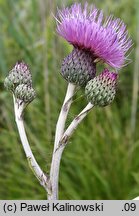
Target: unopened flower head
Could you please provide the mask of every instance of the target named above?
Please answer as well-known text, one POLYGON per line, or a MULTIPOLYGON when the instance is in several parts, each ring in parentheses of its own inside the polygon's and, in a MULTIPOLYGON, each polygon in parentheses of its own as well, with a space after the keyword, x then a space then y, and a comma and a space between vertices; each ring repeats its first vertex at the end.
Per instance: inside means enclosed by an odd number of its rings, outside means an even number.
POLYGON ((21 62, 17 62, 14 67, 9 73, 9 74, 6 78, 4 83, 5 87, 9 90, 14 91, 16 87, 20 84, 24 84, 31 85, 32 83, 32 79, 30 71, 27 64, 25 64, 22 60, 21 62))
POLYGON ((32 86, 32 78, 28 65, 22 61, 23 62, 17 62, 14 67, 9 73, 9 74, 6 78, 4 84, 6 88, 12 92, 17 102, 23 102, 20 104, 24 104, 25 106, 31 102, 35 97, 36 95, 35 91, 32 86))
POLYGON ((81 86, 85 86, 87 82, 91 79, 95 77, 96 73, 96 65, 92 56, 89 51, 85 50, 82 50, 78 48, 74 48, 72 52, 65 58, 64 59, 62 65, 62 70, 61 72, 63 76, 67 81, 75 84, 81 86))
POLYGON ((75 3, 70 7, 62 10, 62 11, 58 10, 57 21, 57 30, 60 35, 76 48, 77 48, 83 51, 89 51, 92 56, 92 60, 97 59, 103 60, 106 63, 112 67, 119 69, 124 65, 127 59, 126 54, 131 46, 132 45, 132 41, 128 35, 128 31, 126 30, 126 26, 123 21, 118 18, 111 16, 104 18, 103 11, 99 10, 93 6, 89 7, 87 3, 82 7, 80 3, 75 3))
POLYGON ((21 84, 17 86, 14 93, 16 100, 19 100, 25 103, 26 104, 27 104, 34 100, 36 96, 35 90, 32 88, 32 86, 25 84, 21 84))
POLYGON ((101 74, 97 76, 93 79, 88 82, 85 89, 85 93, 89 102, 96 106, 106 106, 110 104, 114 99, 116 94, 117 81, 118 75, 117 73, 111 72, 107 69, 104 69, 104 70, 101 74))

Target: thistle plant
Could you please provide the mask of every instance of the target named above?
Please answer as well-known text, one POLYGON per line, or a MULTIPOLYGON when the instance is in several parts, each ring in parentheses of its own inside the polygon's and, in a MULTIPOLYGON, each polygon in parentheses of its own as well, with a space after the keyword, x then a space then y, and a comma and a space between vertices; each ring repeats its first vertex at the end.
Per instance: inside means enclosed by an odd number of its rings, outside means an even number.
POLYGON ((14 68, 10 72, 5 81, 5 86, 13 95, 15 115, 16 122, 21 140, 29 165, 42 186, 45 188, 49 200, 58 200, 58 193, 59 171, 62 154, 72 134, 81 122, 92 109, 94 107, 103 107, 112 103, 115 97, 116 93, 119 75, 119 70, 128 63, 128 51, 132 45, 132 41, 130 38, 126 29, 126 25, 118 18, 114 18, 112 15, 104 19, 103 11, 99 10, 93 6, 89 7, 87 3, 83 6, 80 4, 75 3, 70 7, 62 10, 58 10, 55 18, 57 23, 57 31, 60 36, 64 38, 67 42, 73 46, 72 52, 62 60, 61 74, 68 84, 66 95, 60 112, 56 126, 54 146, 50 171, 48 175, 43 172, 36 160, 32 152, 25 132, 23 120, 23 113, 28 104, 34 99, 36 95, 32 85, 32 79, 30 71, 27 65, 23 62, 17 62, 14 68), (84 97, 86 97, 87 105, 72 121, 66 129, 65 126, 66 121, 71 105, 73 101, 73 97, 81 87, 84 91, 84 97), (98 63, 104 68, 102 72, 97 69, 98 63))

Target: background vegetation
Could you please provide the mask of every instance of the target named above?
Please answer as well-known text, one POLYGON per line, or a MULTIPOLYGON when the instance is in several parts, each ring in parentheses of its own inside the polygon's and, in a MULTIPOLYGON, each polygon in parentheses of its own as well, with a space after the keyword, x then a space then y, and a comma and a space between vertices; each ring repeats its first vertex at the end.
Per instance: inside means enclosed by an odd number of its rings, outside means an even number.
MULTIPOLYGON (((38 161, 46 172, 48 172, 50 165, 53 146, 55 126, 64 96, 67 84, 60 74, 61 60, 70 52, 72 47, 56 34, 56 27, 54 18, 52 14, 56 14, 56 6, 69 5, 76 1, 68 0, 0 0, 0 199, 46 199, 45 191, 41 187, 29 168, 21 145, 14 119, 12 97, 3 87, 3 80, 16 61, 22 59, 30 66, 33 77, 33 81, 37 94, 36 100, 30 105, 26 111, 25 118, 26 128, 32 149, 38 161)), ((139 8, 138 0, 134 1, 128 0, 95 0, 88 3, 93 3, 98 7, 103 9, 106 15, 112 13, 116 16, 122 18, 127 25, 129 31, 134 43, 134 48, 130 56, 132 63, 120 71, 119 89, 115 100, 112 105, 105 108, 95 108, 86 118, 75 133, 64 153, 61 165, 60 180, 60 199, 131 199, 139 195, 139 106, 138 94, 139 74, 139 8)), ((76 97, 67 123, 85 106, 86 100, 81 90, 76 97)))

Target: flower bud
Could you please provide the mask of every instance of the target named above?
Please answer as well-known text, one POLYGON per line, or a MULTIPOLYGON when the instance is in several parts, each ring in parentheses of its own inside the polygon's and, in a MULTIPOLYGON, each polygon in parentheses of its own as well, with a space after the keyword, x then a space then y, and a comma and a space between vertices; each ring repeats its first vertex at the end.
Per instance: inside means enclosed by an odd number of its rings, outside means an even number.
POLYGON ((97 76, 93 79, 88 82, 85 89, 85 93, 89 102, 90 102, 94 105, 102 107, 105 106, 109 105, 114 99, 116 94, 117 78, 118 78, 116 73, 112 72, 108 72, 110 71, 108 69, 104 69, 104 70, 101 74, 97 76))
POLYGON ((34 100, 34 99, 36 96, 35 90, 30 86, 25 84, 21 84, 17 86, 14 93, 16 99, 18 99, 22 101, 27 104, 34 100))
POLYGON ((85 86, 89 80, 95 77, 96 71, 96 64, 94 63, 94 59, 90 53, 91 52, 82 49, 76 48, 74 48, 72 52, 65 58, 64 59, 62 65, 62 69, 61 73, 64 78, 69 82, 73 83, 73 84, 81 86, 85 86))
POLYGON ((14 91, 17 86, 17 85, 21 84, 25 84, 30 85, 32 84, 32 79, 31 74, 27 65, 22 61, 23 62, 17 62, 13 69, 9 72, 9 74, 6 78, 4 82, 4 86, 9 90, 14 91))

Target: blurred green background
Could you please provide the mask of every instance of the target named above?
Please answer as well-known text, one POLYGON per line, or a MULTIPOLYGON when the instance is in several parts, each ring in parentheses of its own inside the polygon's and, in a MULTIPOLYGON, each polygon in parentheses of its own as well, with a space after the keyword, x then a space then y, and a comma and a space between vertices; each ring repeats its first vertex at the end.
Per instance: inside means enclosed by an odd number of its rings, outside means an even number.
MULTIPOLYGON (((43 169, 47 172, 49 171, 53 146, 55 127, 66 89, 67 84, 60 74, 61 60, 70 52, 72 47, 57 35, 55 21, 53 16, 56 12, 57 6, 61 8, 62 5, 69 6, 75 1, 67 0, 0 0, 0 199, 46 199, 45 191, 41 187, 28 166, 20 141, 14 119, 12 95, 4 89, 3 82, 5 77, 15 64, 17 60, 24 60, 31 68, 33 79, 33 83, 37 93, 37 97, 25 112, 25 124, 32 150, 43 169)), ((105 108, 95 108, 82 123, 74 134, 63 155, 60 172, 60 199, 131 199, 139 195, 139 102, 138 97, 139 77, 139 1, 123 0, 98 0, 88 1, 89 3, 93 3, 99 8, 104 10, 105 15, 113 13, 116 17, 120 17, 127 24, 129 32, 133 40, 134 44, 132 52, 130 56, 132 63, 120 71, 120 78, 118 90, 116 98, 112 105, 105 108)), ((80 91, 74 99, 75 100, 68 118, 67 125, 82 109, 87 103, 84 97, 84 92, 80 91)))

